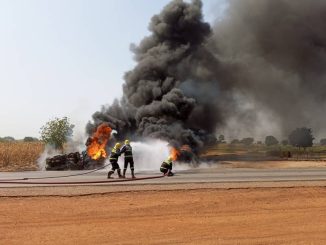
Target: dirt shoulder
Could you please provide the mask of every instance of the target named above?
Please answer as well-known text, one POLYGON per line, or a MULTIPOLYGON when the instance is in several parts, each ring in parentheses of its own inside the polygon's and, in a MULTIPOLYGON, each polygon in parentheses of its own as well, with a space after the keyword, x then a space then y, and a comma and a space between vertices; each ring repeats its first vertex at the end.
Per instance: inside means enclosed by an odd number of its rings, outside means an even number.
POLYGON ((293 188, 212 189, 145 191, 99 194, 87 196, 61 197, 0 197, 0 239, 2 244, 326 244, 326 187, 297 187, 293 188))
POLYGON ((274 160, 272 161, 221 161, 220 163, 222 167, 229 168, 241 168, 262 169, 283 169, 304 168, 312 168, 310 169, 319 168, 326 168, 326 161, 320 161, 304 160, 300 161, 294 160, 285 160, 277 161, 279 160, 274 160))
POLYGON ((111 195, 113 196, 117 193, 127 193, 146 192, 175 191, 192 190, 206 190, 210 189, 221 190, 243 189, 262 188, 281 188, 304 187, 326 187, 326 181, 290 181, 280 182, 267 181, 263 182, 250 182, 216 183, 196 183, 174 184, 147 184, 133 185, 134 184, 127 185, 94 185, 62 186, 18 187, 8 187, 10 188, 2 187, 0 189, 0 198, 5 197, 50 197, 48 196, 57 197, 94 196, 94 194, 101 195, 111 195))

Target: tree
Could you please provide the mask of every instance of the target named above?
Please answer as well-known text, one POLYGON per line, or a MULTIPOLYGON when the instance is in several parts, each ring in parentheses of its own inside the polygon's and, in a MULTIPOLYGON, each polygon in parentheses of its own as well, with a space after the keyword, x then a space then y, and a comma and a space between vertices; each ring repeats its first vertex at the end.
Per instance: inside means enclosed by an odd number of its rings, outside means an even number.
POLYGON ((249 138, 244 138, 239 142, 245 145, 250 145, 254 142, 254 138, 253 138, 247 137, 249 138))
POLYGON ((66 116, 62 118, 56 118, 47 122, 44 126, 41 127, 41 140, 59 150, 63 150, 63 146, 65 142, 67 142, 68 139, 72 137, 74 125, 70 124, 69 120, 66 116))
POLYGON ((24 138, 23 141, 26 142, 33 142, 38 141, 38 139, 33 137, 28 136, 24 138))
POLYGON ((277 139, 273 136, 266 136, 265 141, 265 145, 269 146, 276 145, 279 143, 277 139))
POLYGON ((313 143, 314 138, 312 134, 312 130, 310 128, 302 127, 303 128, 298 128, 291 132, 289 136, 288 135, 289 142, 291 145, 301 148, 299 147, 303 147, 305 149, 306 147, 310 147, 314 144, 313 143))
POLYGON ((239 144, 241 142, 237 139, 233 139, 231 142, 231 144, 239 144))
POLYGON ((4 140, 2 141, 9 142, 15 141, 15 138, 10 136, 7 136, 2 138, 4 140))
POLYGON ((326 139, 324 138, 320 140, 320 145, 325 146, 326 144, 326 139))

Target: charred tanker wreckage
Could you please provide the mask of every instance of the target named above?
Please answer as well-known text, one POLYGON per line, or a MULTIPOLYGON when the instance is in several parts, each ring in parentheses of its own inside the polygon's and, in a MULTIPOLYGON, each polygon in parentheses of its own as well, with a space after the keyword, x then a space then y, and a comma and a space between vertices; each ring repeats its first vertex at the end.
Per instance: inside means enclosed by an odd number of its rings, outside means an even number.
POLYGON ((97 127, 95 131, 92 136, 88 138, 85 144, 86 146, 86 150, 82 152, 77 152, 55 156, 51 158, 46 158, 46 170, 77 170, 92 169, 96 168, 103 167, 106 159, 108 155, 107 153, 109 150, 108 144, 111 136, 112 130, 107 124, 103 123, 97 127))

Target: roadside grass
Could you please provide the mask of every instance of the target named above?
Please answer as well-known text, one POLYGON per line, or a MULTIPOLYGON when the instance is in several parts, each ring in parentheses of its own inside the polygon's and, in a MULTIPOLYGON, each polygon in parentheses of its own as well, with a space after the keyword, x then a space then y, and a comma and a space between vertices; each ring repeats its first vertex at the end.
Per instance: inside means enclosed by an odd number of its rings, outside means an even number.
POLYGON ((267 146, 263 144, 254 144, 250 145, 238 144, 232 144, 223 143, 212 145, 203 150, 201 154, 203 156, 214 156, 229 155, 227 154, 234 155, 251 155, 272 156, 284 158, 290 158, 299 160, 310 159, 312 160, 317 159, 322 160, 326 159, 326 146, 315 145, 311 147, 305 149, 296 147, 289 145, 279 145, 281 144, 271 146, 267 146), (291 157, 288 157, 290 153, 291 157))
POLYGON ((40 142, 31 142, 15 141, 13 142, 0 142, 0 171, 16 171, 37 170, 37 160, 44 149, 44 143, 40 142))

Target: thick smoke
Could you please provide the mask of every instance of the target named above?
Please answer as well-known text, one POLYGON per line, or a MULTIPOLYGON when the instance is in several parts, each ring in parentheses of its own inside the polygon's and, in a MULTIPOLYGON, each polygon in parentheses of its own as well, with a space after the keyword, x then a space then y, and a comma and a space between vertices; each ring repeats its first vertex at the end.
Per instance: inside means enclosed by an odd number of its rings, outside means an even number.
POLYGON ((172 2, 165 7, 159 15, 153 16, 149 26, 151 35, 143 39, 139 45, 132 47, 137 63, 136 67, 125 74, 125 83, 123 87, 123 98, 119 101, 115 101, 110 107, 104 108, 93 115, 94 123, 88 124, 87 129, 89 133, 102 122, 108 122, 111 127, 117 130, 120 138, 140 136, 162 139, 177 145, 188 144, 197 150, 204 144, 213 139, 216 125, 219 120, 216 105, 212 101, 217 96, 213 93, 217 88, 216 83, 200 80, 190 70, 194 64, 200 63, 202 57, 206 51, 206 39, 212 34, 209 24, 204 22, 201 10, 202 6, 201 0, 187 3, 180 0, 172 2))
POLYGON ((324 126, 324 114, 326 102, 326 35, 325 31, 326 23, 326 1, 320 0, 309 1, 303 0, 230 0, 228 8, 222 21, 216 23, 213 29, 214 34, 211 40, 212 52, 219 57, 223 72, 214 73, 213 77, 220 77, 220 86, 228 87, 236 106, 228 107, 225 127, 229 132, 242 133, 246 131, 259 137, 272 133, 280 137, 286 137, 290 131, 297 127, 304 126, 312 127, 317 134, 325 133, 324 126))
POLYGON ((99 123, 106 122, 120 133, 118 137, 149 137, 162 139, 174 144, 189 144, 196 150, 213 139, 216 132, 224 133, 232 137, 254 136, 261 137, 272 134, 279 137, 286 137, 291 130, 299 126, 312 127, 316 133, 323 133, 324 114, 326 103, 326 31, 326 1, 322 0, 307 1, 303 0, 231 0, 223 18, 211 26, 204 22, 201 11, 202 4, 199 0, 188 3, 181 0, 175 0, 166 6, 159 15, 155 15, 151 20, 149 28, 151 35, 143 39, 139 45, 132 48, 137 64, 134 69, 126 73, 123 88, 123 97, 108 107, 104 107, 93 115, 94 122, 88 124, 87 131, 91 132, 99 123))

